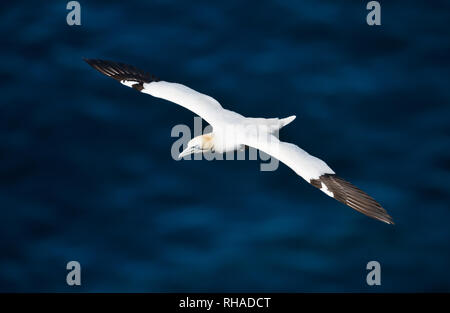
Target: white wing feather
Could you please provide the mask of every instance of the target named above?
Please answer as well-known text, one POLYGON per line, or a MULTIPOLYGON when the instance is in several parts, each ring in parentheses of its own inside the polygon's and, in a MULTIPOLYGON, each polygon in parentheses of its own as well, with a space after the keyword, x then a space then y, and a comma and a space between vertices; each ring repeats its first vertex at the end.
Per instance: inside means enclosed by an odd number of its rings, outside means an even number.
POLYGON ((298 175, 305 179, 309 183, 313 179, 317 179, 324 174, 334 174, 334 171, 322 160, 309 154, 298 146, 290 143, 280 141, 279 139, 272 135, 257 136, 253 133, 251 134, 247 134, 242 140, 244 144, 262 151, 274 157, 289 167, 298 175))
POLYGON ((141 92, 173 102, 193 112, 201 117, 211 124, 215 121, 221 119, 220 115, 223 109, 219 102, 210 96, 203 94, 181 84, 162 81, 157 82, 144 83, 141 92))
POLYGON ((181 84, 168 82, 159 80, 145 72, 132 66, 126 64, 109 61, 92 59, 84 59, 87 63, 105 75, 115 79, 126 86, 147 94, 173 102, 195 113, 203 118, 210 124, 221 119, 221 114, 224 110, 218 101, 211 97, 196 91, 181 84))

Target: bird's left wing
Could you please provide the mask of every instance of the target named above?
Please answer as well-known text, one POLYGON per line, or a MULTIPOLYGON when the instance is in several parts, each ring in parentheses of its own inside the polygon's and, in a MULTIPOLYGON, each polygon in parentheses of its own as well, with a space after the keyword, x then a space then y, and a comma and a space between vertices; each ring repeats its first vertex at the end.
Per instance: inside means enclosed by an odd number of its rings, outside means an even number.
POLYGON ((218 101, 211 97, 194 90, 181 84, 161 81, 145 72, 127 64, 109 61, 92 59, 84 59, 87 63, 100 72, 107 76, 113 78, 123 84, 144 93, 173 102, 197 114, 211 124, 220 118, 220 114, 223 109, 218 101))
POLYGON ((362 190, 335 175, 334 171, 322 160, 309 154, 296 145, 289 143, 280 141, 274 136, 263 133, 263 136, 259 136, 254 132, 250 134, 248 132, 239 139, 244 144, 262 151, 276 158, 285 164, 293 170, 300 176, 315 187, 319 189, 329 196, 368 216, 379 220, 389 224, 394 224, 390 215, 382 208, 380 204, 362 190))

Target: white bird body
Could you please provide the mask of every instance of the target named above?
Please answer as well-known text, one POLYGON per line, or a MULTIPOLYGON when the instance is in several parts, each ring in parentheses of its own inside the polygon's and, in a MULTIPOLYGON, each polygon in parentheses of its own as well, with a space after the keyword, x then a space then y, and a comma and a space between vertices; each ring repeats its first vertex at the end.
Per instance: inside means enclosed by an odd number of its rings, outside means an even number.
POLYGON ((295 173, 326 194, 362 213, 386 223, 393 224, 392 219, 382 207, 372 198, 363 191, 335 175, 334 171, 323 161, 309 154, 296 145, 280 141, 277 137, 278 130, 295 120, 295 115, 283 119, 273 118, 251 118, 245 117, 238 113, 223 108, 218 101, 181 84, 162 81, 152 78, 146 73, 126 64, 99 60, 84 60, 89 64, 102 73, 119 81, 124 85, 144 93, 173 102, 191 111, 205 119, 213 128, 212 133, 198 136, 189 141, 188 146, 179 156, 182 157, 189 154, 210 151, 221 153, 237 150, 247 146, 258 149, 274 157, 292 169, 295 173))

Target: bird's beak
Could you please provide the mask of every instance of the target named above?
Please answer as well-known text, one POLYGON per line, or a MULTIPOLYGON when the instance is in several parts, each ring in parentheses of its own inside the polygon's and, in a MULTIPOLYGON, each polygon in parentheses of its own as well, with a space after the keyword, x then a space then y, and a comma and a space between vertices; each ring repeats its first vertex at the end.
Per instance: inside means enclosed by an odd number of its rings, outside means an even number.
POLYGON ((180 153, 178 157, 180 159, 185 156, 194 153, 194 149, 193 147, 189 147, 187 148, 180 153))

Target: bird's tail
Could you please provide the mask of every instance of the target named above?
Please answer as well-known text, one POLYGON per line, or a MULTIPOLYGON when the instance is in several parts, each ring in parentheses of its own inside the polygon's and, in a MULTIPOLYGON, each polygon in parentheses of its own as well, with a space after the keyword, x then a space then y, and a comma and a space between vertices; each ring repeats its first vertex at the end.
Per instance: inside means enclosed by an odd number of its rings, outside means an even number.
POLYGON ((280 129, 295 120, 296 116, 295 115, 291 115, 293 116, 290 116, 286 118, 280 119, 280 127, 279 127, 280 129))

